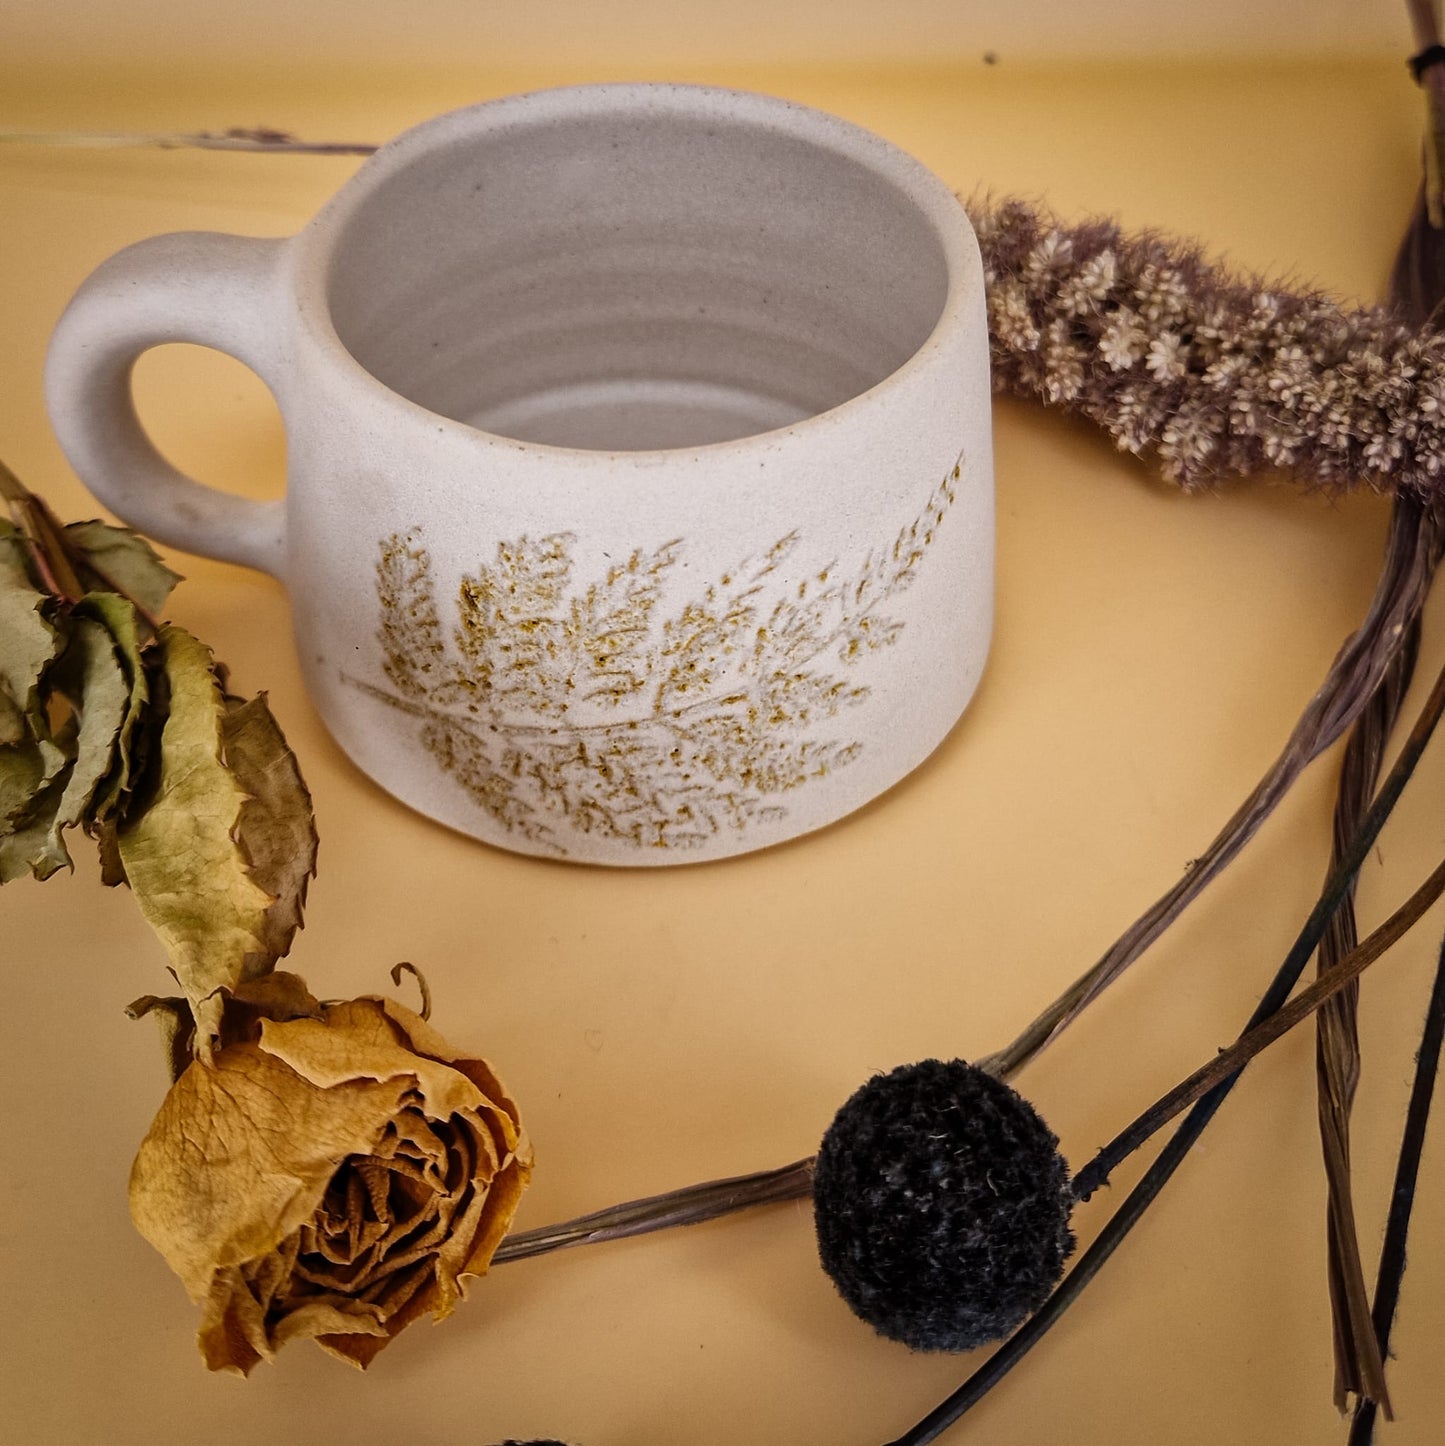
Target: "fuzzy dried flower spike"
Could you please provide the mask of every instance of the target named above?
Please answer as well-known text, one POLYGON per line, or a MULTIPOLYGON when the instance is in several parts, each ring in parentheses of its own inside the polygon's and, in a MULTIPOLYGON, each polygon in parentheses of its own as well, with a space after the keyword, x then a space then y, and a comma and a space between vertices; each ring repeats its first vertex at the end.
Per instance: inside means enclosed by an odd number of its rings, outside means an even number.
POLYGON ((1070 225, 1022 200, 975 201, 967 203, 985 263, 995 389, 1041 400, 1087 417, 1105 429, 1122 451, 1153 455, 1165 476, 1187 488, 1206 486, 1226 477, 1284 468, 1307 486, 1339 491, 1362 484, 1381 491, 1403 486, 1424 496, 1439 493, 1445 471, 1445 343, 1436 333, 1412 328, 1383 308, 1345 309, 1326 295, 1230 274, 1208 262, 1198 247, 1149 233, 1127 235, 1109 220, 1070 225))

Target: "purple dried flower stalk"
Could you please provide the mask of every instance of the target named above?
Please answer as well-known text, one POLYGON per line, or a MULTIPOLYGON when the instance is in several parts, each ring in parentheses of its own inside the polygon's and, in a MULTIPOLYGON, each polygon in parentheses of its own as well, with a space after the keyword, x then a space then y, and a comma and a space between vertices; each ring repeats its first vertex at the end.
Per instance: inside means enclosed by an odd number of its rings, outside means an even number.
POLYGON ((1186 488, 1206 487, 1226 477, 1283 468, 1308 487, 1337 491, 1363 485, 1382 492, 1404 487, 1426 497, 1445 491, 1445 337, 1418 330, 1383 308, 1346 309, 1323 293, 1228 274, 1205 259, 1199 247, 1151 233, 1127 234, 1107 219, 1070 225, 1020 199, 966 203, 982 248, 996 389, 1076 412, 1101 426, 1124 452, 1153 455, 1164 475, 1186 488))

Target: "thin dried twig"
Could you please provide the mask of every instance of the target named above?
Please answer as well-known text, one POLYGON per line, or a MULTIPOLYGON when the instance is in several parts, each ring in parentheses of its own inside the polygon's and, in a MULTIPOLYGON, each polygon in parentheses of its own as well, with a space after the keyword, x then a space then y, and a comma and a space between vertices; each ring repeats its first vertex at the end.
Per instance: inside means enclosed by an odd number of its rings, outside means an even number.
POLYGON ((1392 517, 1385 560, 1372 603, 1359 630, 1348 639, 1333 662, 1323 684, 1300 717, 1278 758, 1216 837, 1176 883, 1133 923, 1092 968, 1082 975, 1005 1047, 977 1063, 1003 1079, 1010 1077, 1054 1040, 1170 926, 1255 834, 1307 765, 1340 737, 1367 705, 1408 636, 1410 622, 1423 604, 1445 540, 1445 528, 1435 510, 1403 496, 1392 517))
MULTIPOLYGON (((927 1446, 982 1399, 1048 1332, 1117 1249, 1172 1176, 1219 1109, 1243 1072, 1238 1068, 1198 1100, 1141 1179, 1043 1306, 948 1398, 890 1446, 927 1446)), ((1445 709, 1445 672, 1443 668, 1414 726, 1344 858, 1334 872, 1279 971, 1245 1026, 1248 1032, 1281 1009, 1319 943, 1325 929, 1407 783, 1445 709)), ((1080 1177, 1075 1188, 1085 1191, 1090 1183, 1080 1177)))
MULTIPOLYGON (((1419 80, 1426 97, 1426 127, 1423 148, 1424 185, 1422 193, 1422 205, 1432 229, 1445 228, 1445 169, 1442 165, 1442 151, 1445 147, 1445 68, 1437 64, 1426 68, 1419 80)), ((1441 41, 1438 0, 1405 0, 1417 50, 1423 53, 1441 41)))
POLYGON ((247 128, 237 127, 220 132, 131 133, 127 132, 0 132, 0 144, 49 148, 106 149, 196 149, 217 151, 320 155, 368 156, 379 148, 373 143, 305 141, 287 132, 265 127, 247 128))
MULTIPOLYGON (((1389 1408, 1383 1364, 1376 1345, 1355 1222, 1350 1170, 1350 1114, 1361 1065, 1356 1024, 1358 985, 1351 983, 1321 1009, 1317 1017, 1316 1062, 1319 1123, 1328 1190, 1327 1254, 1335 1364, 1334 1399, 1338 1409, 1345 1410, 1349 1394, 1364 1394, 1389 1408)), ((1420 628, 1418 613, 1410 622, 1405 643, 1352 732, 1345 751, 1337 793, 1330 867, 1333 871, 1355 834, 1375 788, 1387 741, 1397 718, 1413 671, 1420 628)), ((1317 966, 1321 979, 1354 950, 1358 941, 1352 886, 1321 942, 1317 966)), ((1395 506, 1412 505, 1401 498, 1395 506)))
MULTIPOLYGON (((1335 1405, 1344 1411, 1352 1394, 1375 1403, 1392 1417, 1383 1359, 1372 1319, 1355 1219, 1351 1174, 1350 1118, 1361 1065, 1357 1025, 1358 987, 1353 984, 1328 1003, 1317 1016, 1317 1094, 1322 1153, 1328 1191, 1327 1228, 1327 1274, 1331 1304, 1335 1405)), ((1409 323, 1422 328, 1432 323, 1445 296, 1445 233, 1441 232, 1440 126, 1445 88, 1445 67, 1435 63, 1421 77, 1428 105, 1422 184, 1391 273, 1391 303, 1409 323)), ((1387 744, 1412 676, 1420 632, 1419 611, 1411 618, 1404 643, 1352 733, 1342 763, 1334 820, 1332 866, 1352 836, 1373 792, 1387 744)), ((1322 975, 1353 948, 1357 938, 1352 890, 1322 943, 1317 967, 1322 975)), ((1441 41, 1435 0, 1408 0, 1418 49, 1423 52, 1441 41)), ((1414 506, 1418 528, 1439 527, 1438 503, 1427 504, 1435 518, 1404 495, 1396 495, 1395 509, 1414 506)))
MULTIPOLYGON (((1442 1047, 1445 1042, 1445 943, 1441 946, 1400 1147, 1374 1300, 1373 1319, 1379 1352, 1386 1357, 1406 1261, 1406 1246, 1421 1158, 1442 1047)), ((1349 1446, 1371 1446, 1377 1404, 1366 1396, 1357 1403, 1349 1437, 1349 1446)))
POLYGON ((574 1246, 617 1240, 670 1227, 699 1223, 746 1208, 808 1197, 812 1192, 814 1161, 810 1158, 770 1171, 710 1182, 606 1208, 565 1222, 509 1235, 494 1254, 492 1263, 506 1263, 574 1246))
MULTIPOLYGON (((1220 1083, 1238 1073, 1246 1063, 1303 1020, 1335 1000, 1415 925, 1445 891, 1445 862, 1441 863, 1402 905, 1367 938, 1318 975, 1314 983, 1242 1035, 1235 1044, 1223 1050, 1151 1106, 1104 1148, 1076 1176, 1072 1185, 1077 1198, 1085 1200, 1106 1184, 1112 1171, 1160 1129, 1220 1083)), ((1370 1397, 1383 1406, 1387 1401, 1383 1392, 1370 1397)))

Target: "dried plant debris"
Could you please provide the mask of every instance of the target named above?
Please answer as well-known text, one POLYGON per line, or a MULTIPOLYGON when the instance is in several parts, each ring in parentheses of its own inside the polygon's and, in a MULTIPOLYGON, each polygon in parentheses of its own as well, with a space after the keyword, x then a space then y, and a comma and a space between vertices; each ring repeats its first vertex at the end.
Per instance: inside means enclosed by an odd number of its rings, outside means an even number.
MULTIPOLYGON (((86 590, 71 598, 51 590, 55 568, 48 566, 33 535, 0 518, 0 830, 0 883, 30 874, 43 879, 72 864, 63 834, 78 824, 93 835, 121 814, 133 791, 142 742, 136 731, 151 695, 141 650, 154 634, 132 599, 108 590, 86 590)), ((119 534, 126 552, 125 569, 152 603, 162 604, 174 579, 139 537, 109 528, 119 534), (147 579, 139 575, 148 564, 153 570, 147 579)), ((99 552, 120 552, 90 526, 65 538, 83 566, 93 543, 99 552)), ((79 577, 80 586, 100 578, 79 577)))
MULTIPOLYGON (((127 882, 163 943, 191 1017, 215 1019, 222 992, 269 972, 286 953, 300 921, 317 851, 309 794, 263 695, 248 701, 228 696, 209 650, 183 629, 158 621, 178 578, 139 535, 97 520, 61 525, 42 501, 1 468, 0 482, 12 519, 0 519, 0 884, 29 875, 44 880, 72 863, 66 836, 77 827, 99 842, 106 882, 127 882)), ((194 1030, 188 1021, 166 1031, 207 1050, 213 1029, 194 1030)))
POLYGON ((29 874, 44 879, 71 863, 64 834, 77 826, 99 841, 105 880, 127 883, 166 950, 179 995, 137 999, 127 1012, 159 1024, 172 1084, 132 1167, 131 1217, 202 1306, 199 1345, 209 1367, 245 1374, 291 1339, 309 1338, 362 1368, 413 1319, 448 1316, 464 1292, 465 1277, 484 1273, 510 1225, 532 1164, 516 1107, 485 1061, 456 1053, 425 1021, 388 998, 318 1002, 298 975, 276 970, 300 926, 318 848, 309 792, 264 696, 235 698, 206 645, 160 617, 176 578, 137 535, 98 521, 61 526, 41 500, 0 469, 13 521, 0 521, 0 883, 29 874))

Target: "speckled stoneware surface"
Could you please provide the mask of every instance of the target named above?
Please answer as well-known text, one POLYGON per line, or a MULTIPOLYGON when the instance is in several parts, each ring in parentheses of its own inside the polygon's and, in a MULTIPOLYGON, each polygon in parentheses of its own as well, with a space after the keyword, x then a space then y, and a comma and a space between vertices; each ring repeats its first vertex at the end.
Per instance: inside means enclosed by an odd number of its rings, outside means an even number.
POLYGON ((165 543, 270 571, 287 584, 307 684, 334 737, 367 774, 421 812, 503 848, 579 861, 648 866, 716 858, 783 841, 841 818, 895 783, 934 750, 965 708, 982 672, 992 623, 993 506, 984 285, 964 211, 939 179, 882 139, 820 112, 759 95, 672 85, 607 85, 523 95, 440 116, 381 149, 297 238, 271 241, 195 233, 154 238, 114 256, 85 283, 55 331, 46 375, 52 422, 77 473, 121 518, 165 543), (252 366, 275 392, 289 436, 286 502, 257 504, 202 487, 169 468, 140 431, 129 399, 129 368, 141 350, 168 340, 216 346, 252 366))

